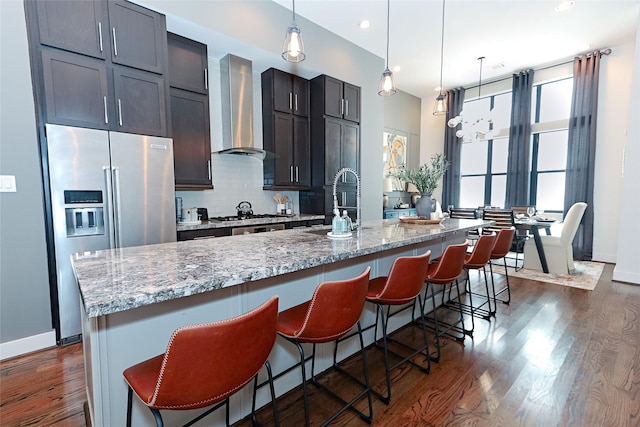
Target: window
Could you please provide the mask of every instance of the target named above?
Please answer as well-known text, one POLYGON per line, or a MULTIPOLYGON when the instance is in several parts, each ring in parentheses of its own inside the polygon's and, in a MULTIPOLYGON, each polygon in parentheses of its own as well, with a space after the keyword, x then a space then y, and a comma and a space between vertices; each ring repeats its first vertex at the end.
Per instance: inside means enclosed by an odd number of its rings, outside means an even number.
MULTIPOLYGON (((529 204, 535 204, 541 211, 562 212, 564 201, 564 189, 568 136, 568 124, 572 95, 573 78, 566 78, 560 80, 534 85, 532 96, 532 124, 529 204)), ((461 169, 460 207, 472 207, 488 205, 503 207, 506 193, 506 177, 508 153, 508 139, 511 111, 511 91, 479 99, 464 102, 464 112, 467 117, 487 117, 491 114, 494 128, 500 131, 497 137, 491 140, 462 144, 460 163, 461 169)))
POLYGON ((508 149, 508 133, 511 111, 511 92, 510 92, 470 101, 464 103, 464 115, 468 117, 491 117, 493 124, 493 128, 501 131, 496 138, 489 140, 462 144, 461 165, 461 180, 460 207, 475 207, 488 205, 495 206, 503 206, 506 192, 506 180, 508 149))

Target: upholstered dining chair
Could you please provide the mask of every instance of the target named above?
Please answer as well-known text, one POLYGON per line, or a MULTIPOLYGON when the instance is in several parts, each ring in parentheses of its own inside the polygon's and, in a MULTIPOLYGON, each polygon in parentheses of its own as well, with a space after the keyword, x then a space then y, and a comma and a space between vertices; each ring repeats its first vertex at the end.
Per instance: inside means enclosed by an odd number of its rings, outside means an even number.
MULTIPOLYGON (((585 202, 577 202, 570 207, 564 219, 562 229, 560 236, 553 236, 541 235, 541 240, 550 273, 563 274, 572 274, 575 270, 575 266, 573 258, 573 250, 572 243, 587 206, 585 202)), ((524 268, 542 270, 539 256, 534 243, 532 240, 525 242, 524 251, 524 268)))
POLYGON ((269 379, 275 424, 279 425, 275 394, 268 357, 275 342, 278 312, 278 297, 273 297, 254 310, 230 319, 181 327, 173 332, 165 353, 127 368, 122 374, 128 386, 128 394, 126 426, 131 426, 133 392, 149 408, 155 419, 157 427, 164 426, 160 410, 189 410, 213 406, 184 425, 190 425, 200 420, 222 406, 226 405, 226 425, 229 426, 229 398, 254 378, 252 416, 255 425, 255 396, 258 372, 266 364, 269 379))

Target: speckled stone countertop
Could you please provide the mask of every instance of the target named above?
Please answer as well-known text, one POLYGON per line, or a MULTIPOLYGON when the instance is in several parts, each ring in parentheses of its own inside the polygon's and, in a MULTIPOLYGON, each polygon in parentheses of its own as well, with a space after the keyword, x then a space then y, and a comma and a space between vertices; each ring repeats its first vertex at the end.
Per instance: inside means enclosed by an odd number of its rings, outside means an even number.
POLYGON ((477 228, 489 223, 481 220, 465 220, 449 219, 437 225, 418 225, 402 223, 397 219, 367 221, 348 239, 331 239, 326 236, 330 226, 215 238, 81 253, 71 257, 87 316, 96 317, 235 285, 413 244, 429 241, 456 232, 477 228))
POLYGON ((204 221, 200 221, 196 224, 185 224, 177 223, 176 227, 177 231, 202 230, 216 228, 224 228, 255 225, 283 223, 299 221, 320 220, 324 220, 325 216, 324 215, 302 214, 297 214, 293 216, 280 216, 268 218, 259 218, 239 220, 227 221, 212 220, 204 221))

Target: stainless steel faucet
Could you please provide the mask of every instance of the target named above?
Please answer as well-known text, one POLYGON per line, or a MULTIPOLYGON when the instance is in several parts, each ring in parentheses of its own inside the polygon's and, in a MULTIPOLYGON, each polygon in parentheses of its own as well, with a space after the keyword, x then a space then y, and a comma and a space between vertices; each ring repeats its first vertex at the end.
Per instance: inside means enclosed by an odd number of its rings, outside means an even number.
MULTIPOLYGON (((355 223, 352 223, 352 231, 358 228, 361 224, 361 185, 360 178, 358 174, 354 169, 348 168, 341 168, 337 173, 334 179, 333 188, 333 203, 334 211, 341 208, 354 208, 347 206, 339 206, 337 199, 337 188, 338 180, 346 173, 350 173, 354 175, 356 179, 356 219, 355 223)), ((343 197, 343 202, 345 201, 345 197, 343 197)))

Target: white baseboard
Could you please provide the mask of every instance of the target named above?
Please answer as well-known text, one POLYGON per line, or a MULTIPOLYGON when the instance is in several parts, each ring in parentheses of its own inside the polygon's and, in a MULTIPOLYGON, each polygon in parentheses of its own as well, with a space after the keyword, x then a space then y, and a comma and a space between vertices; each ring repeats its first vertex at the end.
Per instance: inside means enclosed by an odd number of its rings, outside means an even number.
POLYGON ((611 263, 614 264, 618 261, 616 256, 612 254, 602 253, 593 253, 592 256, 592 261, 597 262, 611 263))
POLYGON ((618 281, 633 284, 640 285, 640 274, 636 271, 622 271, 617 265, 614 269, 612 278, 614 281, 618 281))
POLYGON ((55 346, 56 344, 56 337, 55 330, 52 331, 0 344, 0 360, 4 360, 10 358, 39 350, 55 346))

